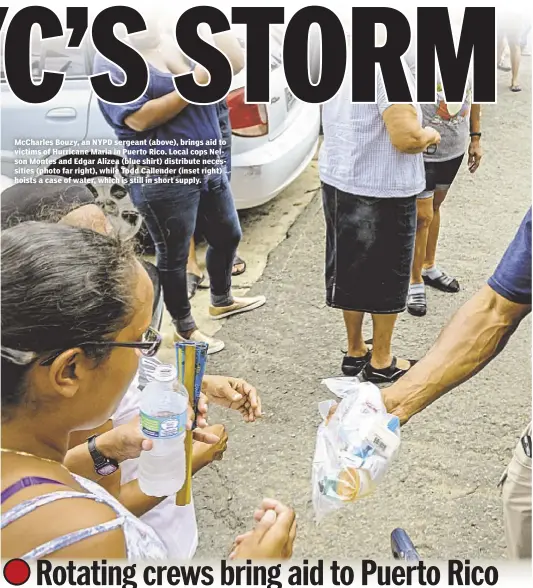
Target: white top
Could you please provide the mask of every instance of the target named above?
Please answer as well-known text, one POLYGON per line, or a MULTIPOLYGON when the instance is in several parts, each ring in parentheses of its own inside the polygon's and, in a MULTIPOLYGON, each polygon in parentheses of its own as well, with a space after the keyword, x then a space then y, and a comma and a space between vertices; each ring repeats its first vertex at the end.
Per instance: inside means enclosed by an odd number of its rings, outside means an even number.
MULTIPOLYGON (((413 196, 423 191, 425 187, 425 176, 422 154, 410 154, 402 153, 393 146, 383 120, 383 113, 392 104, 388 99, 381 71, 377 73, 376 94, 376 104, 355 104, 351 102, 351 76, 347 75, 337 95, 323 106, 323 121, 324 139, 319 158, 320 181, 348 193, 363 196, 380 198, 403 197, 413 196)), ((416 96, 414 75, 408 65, 402 60, 406 77, 413 97, 416 96)), ((422 114, 419 106, 414 102, 420 123, 422 123, 422 114)), ((351 64, 347 64, 347 71, 351 71, 351 64)), ((357 77, 352 82, 357 85, 357 77)))
MULTIPOLYGON (((189 505, 181 507, 175 505, 175 496, 166 499, 157 506, 141 517, 142 521, 150 526, 156 531, 168 550, 168 557, 174 559, 191 559, 195 554, 198 543, 198 533, 194 505, 192 501, 189 505)), ((137 373, 128 390, 112 418, 115 427, 129 422, 139 414, 140 397, 142 393, 139 388, 139 373, 137 373)), ((121 483, 124 484, 137 478, 138 464, 138 459, 124 461, 121 465, 121 483)))

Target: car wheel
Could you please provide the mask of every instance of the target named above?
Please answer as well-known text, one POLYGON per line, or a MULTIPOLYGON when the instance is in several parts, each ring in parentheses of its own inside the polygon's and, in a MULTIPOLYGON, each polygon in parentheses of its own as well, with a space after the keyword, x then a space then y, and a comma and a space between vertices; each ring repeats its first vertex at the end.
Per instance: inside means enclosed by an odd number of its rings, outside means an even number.
POLYGON ((110 177, 94 177, 87 185, 88 189, 92 192, 95 198, 95 203, 101 208, 108 218, 115 230, 125 239, 130 239, 136 236, 141 228, 143 222, 142 217, 133 204, 131 198, 129 191, 126 186, 110 177))

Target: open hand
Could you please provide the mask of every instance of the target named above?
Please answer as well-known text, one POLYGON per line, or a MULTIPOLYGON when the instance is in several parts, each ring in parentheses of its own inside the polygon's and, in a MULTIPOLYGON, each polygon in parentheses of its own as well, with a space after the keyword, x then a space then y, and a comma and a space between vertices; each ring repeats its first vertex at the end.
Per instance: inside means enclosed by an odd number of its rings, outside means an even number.
POLYGON ((202 391, 206 394, 210 401, 219 405, 239 411, 246 422, 252 422, 261 416, 261 400, 255 388, 242 379, 223 376, 206 375, 203 379, 202 386, 202 391))

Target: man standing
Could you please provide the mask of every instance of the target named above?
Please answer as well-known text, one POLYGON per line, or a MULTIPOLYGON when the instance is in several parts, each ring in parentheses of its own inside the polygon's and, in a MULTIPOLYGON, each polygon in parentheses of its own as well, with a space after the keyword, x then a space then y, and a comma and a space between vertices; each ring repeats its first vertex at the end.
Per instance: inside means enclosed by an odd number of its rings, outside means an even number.
MULTIPOLYGON (((348 350, 342 365, 343 374, 350 375, 362 373, 369 382, 391 383, 406 373, 412 365, 411 361, 394 357, 391 352, 391 341, 397 314, 405 310, 411 268, 416 227, 416 197, 425 187, 422 153, 429 145, 440 142, 440 134, 432 128, 421 128, 421 110, 416 104, 393 104, 388 99, 381 71, 377 78, 377 104, 352 104, 350 84, 345 82, 337 95, 323 107, 324 141, 320 155, 320 176, 323 186, 323 201, 327 232, 326 249, 326 284, 328 305, 343 310, 348 339, 348 350), (373 324, 373 350, 366 346, 362 332, 364 313, 371 313, 373 324)), ((406 78, 411 86, 411 96, 415 95, 413 75, 407 64, 402 61, 406 78)))
MULTIPOLYGON (((532 296, 531 270, 532 266, 531 231, 532 214, 530 208, 513 240, 488 283, 461 308, 441 333, 436 343, 423 359, 400 381, 383 391, 384 400, 388 411, 398 416, 403 424, 415 414, 483 369, 503 348, 523 319, 531 312, 532 296)), ((510 558, 531 558, 532 506, 532 445, 531 423, 522 435, 508 467, 501 480, 504 508, 504 522, 508 553, 510 558)))

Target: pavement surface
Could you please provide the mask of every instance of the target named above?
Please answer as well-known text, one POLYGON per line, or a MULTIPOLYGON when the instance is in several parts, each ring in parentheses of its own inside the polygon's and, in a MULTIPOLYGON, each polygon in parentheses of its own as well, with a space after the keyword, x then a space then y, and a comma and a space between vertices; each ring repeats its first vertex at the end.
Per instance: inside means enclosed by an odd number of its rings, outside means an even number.
MULTIPOLYGON (((244 377, 261 392, 264 416, 260 422, 247 425, 235 414, 212 406, 210 421, 226 423, 230 442, 224 460, 207 467, 194 478, 194 494, 200 533, 199 558, 226 557, 235 536, 251 527, 253 510, 264 496, 273 496, 295 507, 299 525, 294 557, 337 559, 389 558, 390 533, 397 525, 407 529, 424 558, 503 558, 505 550, 500 493, 496 486, 520 434, 531 416, 531 321, 524 321, 502 354, 480 374, 421 413, 402 430, 402 448, 398 458, 374 495, 331 515, 318 527, 314 521, 311 500, 311 467, 319 418, 317 402, 333 397, 321 383, 322 378, 339 374, 345 337, 341 313, 325 307, 323 278, 324 230, 315 161, 295 185, 262 210, 243 217, 245 240, 241 253, 250 261, 251 272, 240 278, 242 285, 269 298, 266 307, 228 320, 218 334, 227 344, 226 350, 209 358, 208 372, 244 377)), ((522 93, 509 92, 509 74, 499 73, 497 106, 484 106, 482 126, 485 156, 479 171, 471 177, 464 164, 444 206, 438 264, 461 281, 461 292, 453 295, 429 291, 429 313, 424 319, 401 315, 394 336, 394 352, 404 357, 421 358, 458 307, 477 291, 494 269, 531 202, 531 58, 523 58, 522 93)), ((195 313, 205 315, 207 299, 195 299, 195 313)))

